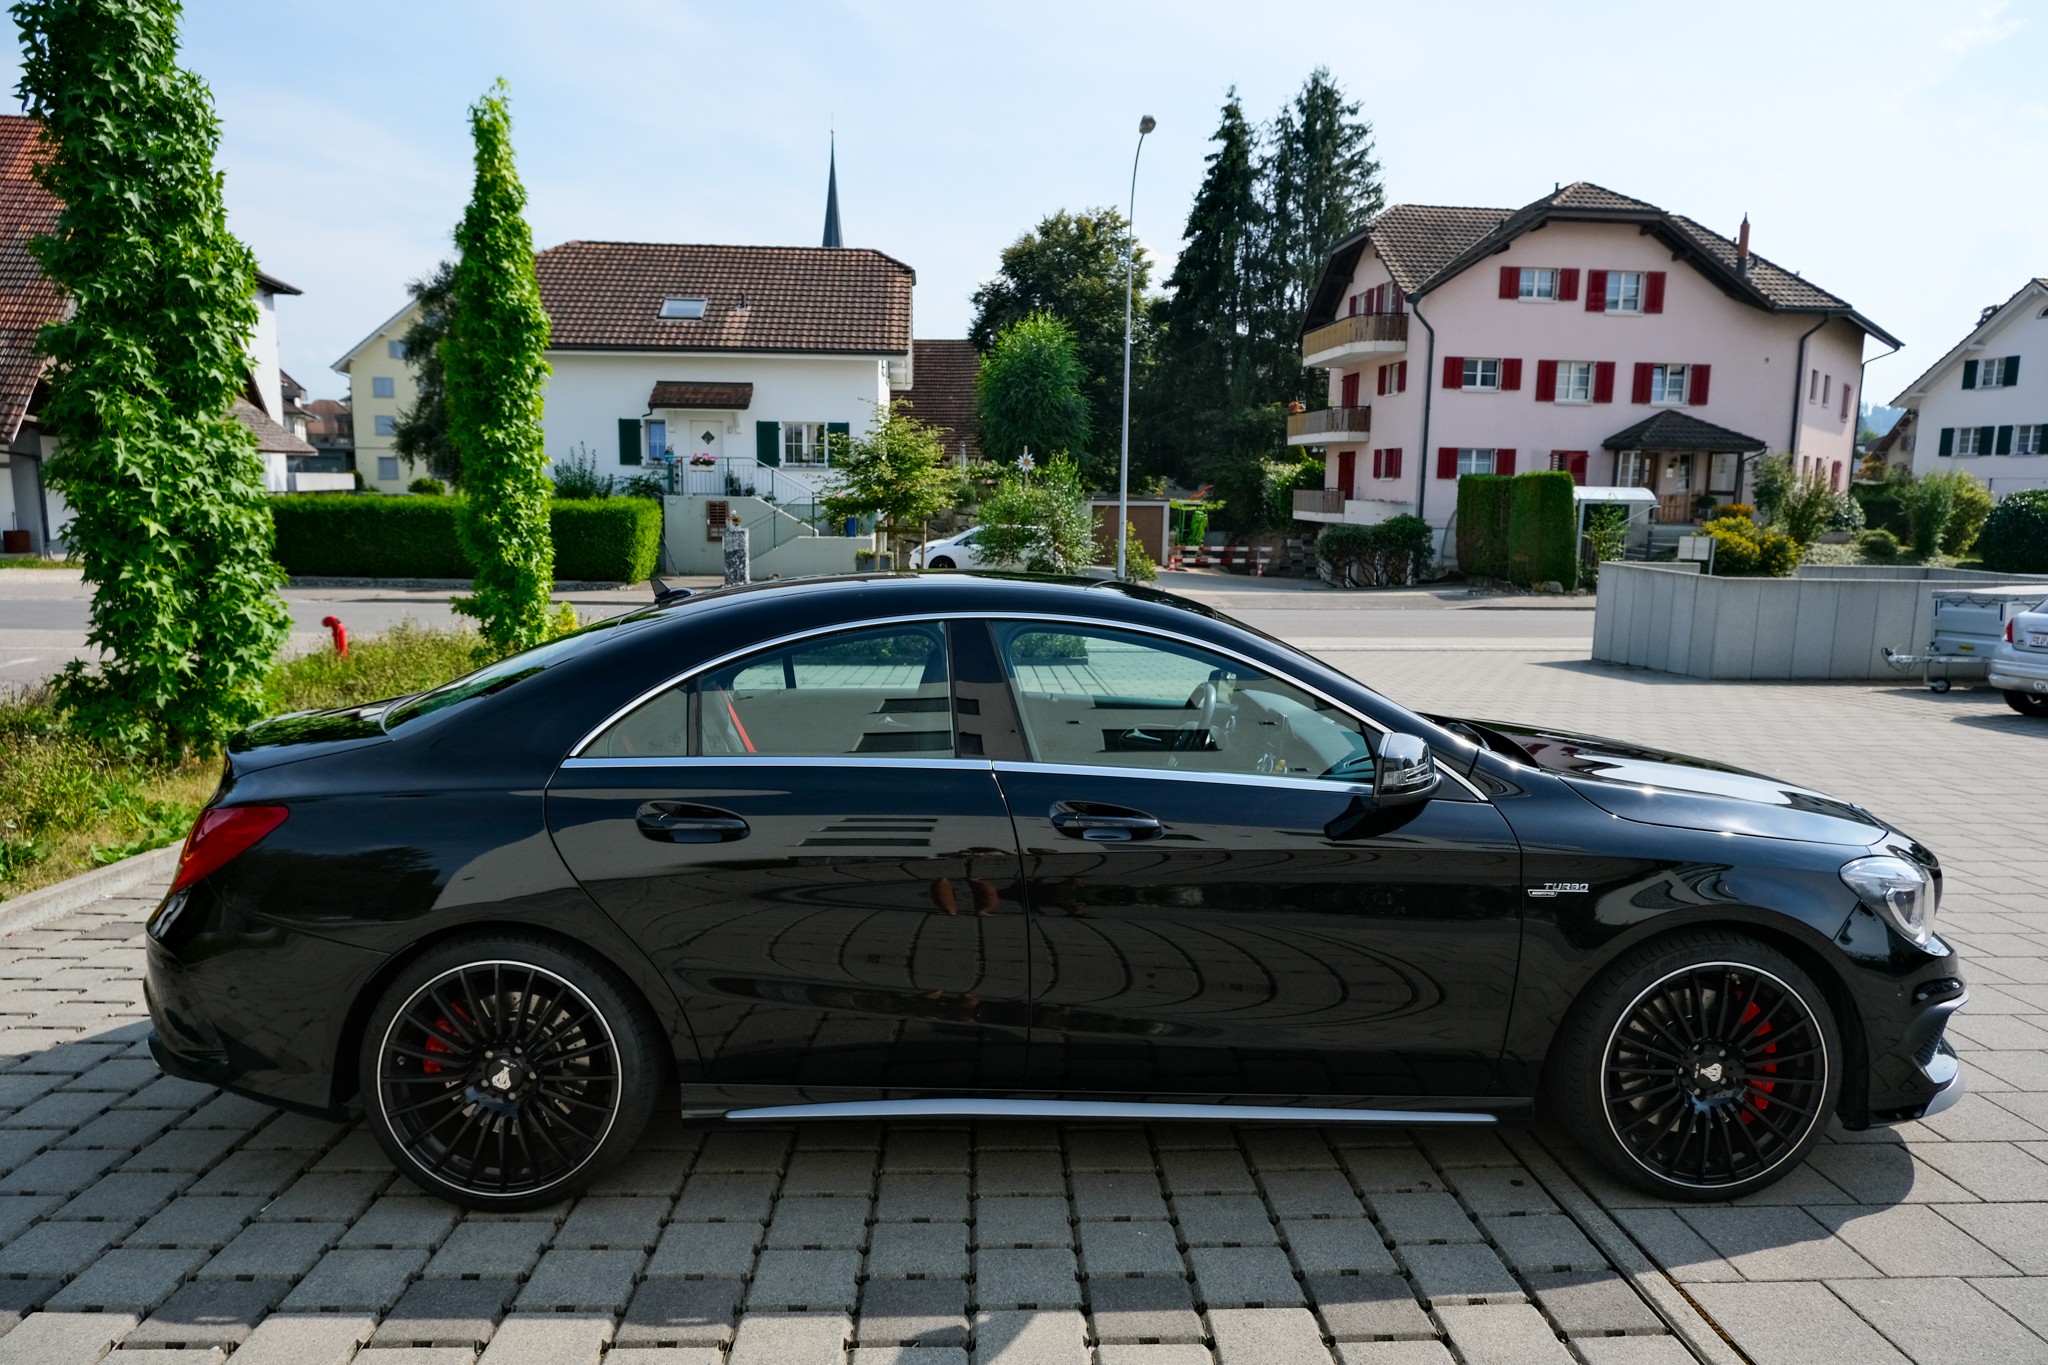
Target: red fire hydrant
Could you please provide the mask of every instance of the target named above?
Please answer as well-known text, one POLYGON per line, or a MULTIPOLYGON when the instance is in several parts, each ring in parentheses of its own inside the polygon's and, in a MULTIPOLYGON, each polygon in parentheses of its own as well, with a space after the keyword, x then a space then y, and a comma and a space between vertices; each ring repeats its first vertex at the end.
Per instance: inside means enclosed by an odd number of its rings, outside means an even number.
POLYGON ((321 624, 331 630, 335 651, 338 656, 346 657, 348 653, 348 641, 346 627, 337 616, 329 615, 322 619, 321 624))

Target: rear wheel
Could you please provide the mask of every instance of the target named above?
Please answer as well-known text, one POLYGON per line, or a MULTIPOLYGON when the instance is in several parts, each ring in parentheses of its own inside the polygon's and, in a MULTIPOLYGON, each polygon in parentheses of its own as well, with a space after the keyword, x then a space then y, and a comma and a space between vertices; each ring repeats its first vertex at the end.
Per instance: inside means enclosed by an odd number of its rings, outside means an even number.
POLYGON ((2008 690, 2001 693, 2010 708, 2023 715, 2048 718, 2048 694, 2041 694, 2008 690))
POLYGON ((956 563, 950 556, 940 555, 930 559, 929 568, 936 570, 950 570, 956 568, 956 563))
POLYGON ((1770 1185, 1798 1164, 1818 1138, 1839 1097, 1842 1048, 1837 1026, 1820 990, 1808 975, 1781 953, 1741 935, 1701 932, 1650 943, 1617 962, 1583 998, 1561 1036, 1552 1083, 1577 1139, 1618 1176, 1664 1198, 1727 1200, 1770 1185))
POLYGON ((514 1210, 551 1204, 578 1191, 631 1148, 650 1117, 662 1072, 658 1033, 607 967, 545 941, 513 935, 446 943, 426 953, 391 984, 370 1017, 359 1062, 369 1126, 399 1169, 431 1192, 472 1208, 514 1210))

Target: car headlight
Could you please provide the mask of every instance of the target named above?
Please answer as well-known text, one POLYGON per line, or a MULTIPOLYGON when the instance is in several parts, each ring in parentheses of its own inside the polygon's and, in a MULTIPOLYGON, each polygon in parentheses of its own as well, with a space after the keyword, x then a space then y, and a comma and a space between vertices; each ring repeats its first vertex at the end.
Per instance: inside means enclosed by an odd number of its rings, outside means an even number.
POLYGON ((1840 868, 1841 879, 1866 905, 1883 914, 1902 935, 1921 947, 1931 941, 1939 893, 1933 878, 1919 864, 1898 856, 1880 855, 1855 859, 1840 868))

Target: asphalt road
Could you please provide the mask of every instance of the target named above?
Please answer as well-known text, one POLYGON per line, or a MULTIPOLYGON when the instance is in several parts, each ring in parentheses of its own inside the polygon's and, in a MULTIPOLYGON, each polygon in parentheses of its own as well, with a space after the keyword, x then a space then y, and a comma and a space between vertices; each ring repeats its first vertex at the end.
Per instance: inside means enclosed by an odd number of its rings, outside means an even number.
MULTIPOLYGON (((1459 587, 1347 592, 1296 579, 1250 579, 1218 573, 1163 573, 1160 586, 1198 599, 1247 623, 1316 653, 1337 655, 1395 650, 1537 651, 1584 657, 1592 635, 1591 600, 1472 596, 1459 587)), ((27 686, 53 675, 73 658, 94 658, 86 639, 91 595, 75 570, 0 570, 0 691, 27 686)), ((335 614, 356 637, 378 633, 407 620, 439 625, 457 620, 449 604, 456 593, 447 590, 356 586, 288 589, 283 593, 293 617, 292 648, 301 651, 329 647, 322 618, 335 614)), ((633 608, 649 600, 646 587, 638 586, 557 594, 592 620, 633 608)), ((679 584, 708 585, 712 580, 675 579, 679 584)))

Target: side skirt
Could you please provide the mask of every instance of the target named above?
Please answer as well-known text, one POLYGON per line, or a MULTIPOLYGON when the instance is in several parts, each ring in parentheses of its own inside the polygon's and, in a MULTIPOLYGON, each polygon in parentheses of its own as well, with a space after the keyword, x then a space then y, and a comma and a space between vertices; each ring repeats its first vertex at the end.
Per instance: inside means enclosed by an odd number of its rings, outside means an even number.
POLYGON ((990 1099, 963 1097, 778 1105, 727 1110, 723 1116, 730 1120, 827 1120, 932 1117, 1053 1119, 1057 1120, 1130 1119, 1153 1121, 1185 1120, 1244 1122, 1493 1125, 1499 1120, 1491 1113, 1444 1111, 1258 1106, 1253 1105, 1020 1099, 990 1099))

